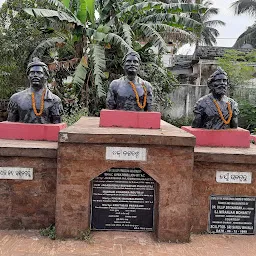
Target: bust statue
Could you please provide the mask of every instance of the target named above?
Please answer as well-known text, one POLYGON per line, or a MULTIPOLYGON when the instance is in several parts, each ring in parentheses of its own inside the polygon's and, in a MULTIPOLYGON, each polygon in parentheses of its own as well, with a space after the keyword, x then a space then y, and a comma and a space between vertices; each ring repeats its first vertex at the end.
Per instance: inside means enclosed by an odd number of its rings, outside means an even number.
POLYGON ((47 80, 49 76, 49 71, 47 65, 39 60, 38 58, 34 58, 32 62, 28 64, 27 70, 27 74, 29 82, 30 87, 27 89, 17 93, 11 96, 8 107, 8 116, 7 121, 14 122, 31 123, 35 123, 42 124, 51 123, 55 124, 61 122, 61 116, 63 112, 63 109, 60 98, 52 93, 47 87, 47 80))
POLYGON ((217 130, 221 129, 236 128, 238 127, 238 117, 239 111, 237 102, 230 98, 225 95, 227 90, 228 84, 228 80, 227 73, 220 68, 218 68, 209 78, 207 82, 209 89, 210 89, 210 93, 199 99, 196 103, 193 111, 194 113, 194 119, 192 123, 192 128, 198 128, 213 129, 217 130))
POLYGON ((125 76, 111 82, 109 88, 106 101, 107 109, 111 109, 131 111, 152 111, 152 87, 150 83, 144 80, 137 76, 140 65, 141 60, 139 54, 136 52, 128 52, 125 56, 123 60, 123 67, 125 72, 125 76))

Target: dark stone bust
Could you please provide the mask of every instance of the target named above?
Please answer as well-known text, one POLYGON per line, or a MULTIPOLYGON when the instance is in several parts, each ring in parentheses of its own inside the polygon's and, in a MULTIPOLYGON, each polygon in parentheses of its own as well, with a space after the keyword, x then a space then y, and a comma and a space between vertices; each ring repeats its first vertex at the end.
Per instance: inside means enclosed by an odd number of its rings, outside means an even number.
POLYGON ((37 58, 34 58, 32 62, 28 64, 27 71, 28 78, 30 87, 23 91, 17 93, 11 96, 7 111, 8 111, 8 116, 7 121, 14 122, 31 123, 35 123, 44 124, 51 123, 55 124, 61 122, 61 116, 63 112, 63 109, 60 98, 52 93, 47 87, 47 80, 49 76, 48 66, 37 58))
POLYGON ((138 71, 140 66, 140 57, 138 53, 134 52, 130 52, 123 58, 123 67, 125 72, 125 76, 117 80, 113 80, 110 84, 108 92, 106 101, 107 109, 111 109, 133 111, 152 111, 152 101, 153 97, 152 92, 152 87, 150 83, 144 80, 137 76, 138 71))
POLYGON ((221 129, 236 128, 238 127, 238 117, 239 111, 237 102, 230 98, 226 96, 227 89, 228 85, 228 78, 226 72, 219 68, 209 77, 207 83, 210 90, 210 94, 206 95, 198 100, 195 105, 193 110, 194 114, 194 119, 192 123, 192 128, 198 128, 213 129, 217 130, 221 129))

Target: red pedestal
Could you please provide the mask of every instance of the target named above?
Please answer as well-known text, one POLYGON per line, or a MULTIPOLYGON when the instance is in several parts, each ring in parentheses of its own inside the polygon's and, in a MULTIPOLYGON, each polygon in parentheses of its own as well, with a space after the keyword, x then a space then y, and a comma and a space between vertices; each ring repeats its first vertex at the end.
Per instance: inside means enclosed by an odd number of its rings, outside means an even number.
POLYGON ((0 139, 8 139, 29 140, 35 140, 44 141, 42 140, 51 141, 58 141, 58 134, 60 130, 67 127, 66 123, 54 124, 30 124, 26 123, 10 122, 0 122, 0 139))
POLYGON ((235 129, 217 130, 212 130, 197 128, 193 128, 190 126, 184 126, 180 128, 192 134, 196 137, 196 146, 221 147, 228 147, 249 148, 250 146, 250 132, 247 130, 240 128, 235 129))
POLYGON ((250 135, 250 139, 252 143, 256 144, 256 135, 250 135))
POLYGON ((111 110, 104 110, 106 109, 100 111, 100 127, 112 127, 133 128, 158 129, 160 129, 160 126, 161 116, 160 112, 139 112, 133 111, 111 110))

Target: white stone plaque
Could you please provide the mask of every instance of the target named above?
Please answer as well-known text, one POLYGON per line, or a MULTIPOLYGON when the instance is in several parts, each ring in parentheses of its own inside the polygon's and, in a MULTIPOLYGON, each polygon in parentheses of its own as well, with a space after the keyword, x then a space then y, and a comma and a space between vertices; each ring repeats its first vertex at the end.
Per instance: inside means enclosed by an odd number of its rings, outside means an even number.
POLYGON ((13 167, 0 167, 0 179, 6 179, 29 180, 33 180, 33 168, 14 167, 13 167))
POLYGON ((111 160, 130 161, 146 161, 147 159, 147 152, 146 148, 141 148, 123 147, 106 147, 106 160, 111 160))
POLYGON ((216 174, 216 181, 219 183, 234 183, 251 184, 252 182, 252 173, 250 172, 240 172, 222 171, 217 171, 216 174))

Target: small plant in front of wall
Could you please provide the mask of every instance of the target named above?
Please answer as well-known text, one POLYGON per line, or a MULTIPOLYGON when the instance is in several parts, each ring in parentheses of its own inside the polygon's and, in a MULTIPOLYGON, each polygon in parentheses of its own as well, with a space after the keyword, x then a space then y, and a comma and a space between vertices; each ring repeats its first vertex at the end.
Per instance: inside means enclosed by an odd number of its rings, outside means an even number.
POLYGON ((57 239, 56 238, 56 231, 55 226, 56 225, 52 224, 48 227, 43 229, 40 229, 39 233, 41 234, 39 235, 45 236, 53 240, 57 239))
POLYGON ((77 234, 76 240, 87 241, 85 242, 90 242, 92 238, 91 231, 91 230, 89 227, 88 229, 80 231, 78 231, 78 236, 77 234))

